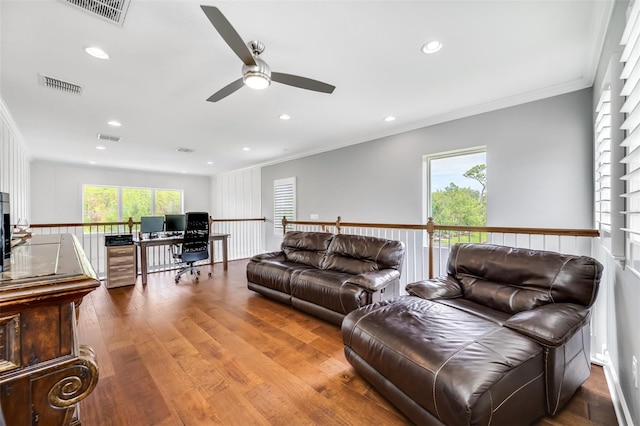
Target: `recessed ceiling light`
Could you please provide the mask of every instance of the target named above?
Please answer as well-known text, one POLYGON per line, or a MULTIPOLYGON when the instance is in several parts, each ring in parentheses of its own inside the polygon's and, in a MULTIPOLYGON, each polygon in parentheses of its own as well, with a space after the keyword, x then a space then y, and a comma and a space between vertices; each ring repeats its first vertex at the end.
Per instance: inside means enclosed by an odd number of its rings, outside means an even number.
POLYGON ((243 151, 250 151, 250 148, 249 147, 245 147, 241 149, 243 149, 243 151))
POLYGON ((120 127, 123 125, 119 122, 114 120, 112 120, 107 123, 107 124, 114 127, 120 127))
POLYGON ((421 49, 423 53, 428 54, 434 53, 440 50, 443 46, 441 42, 437 40, 433 40, 428 42, 423 45, 421 49))
POLYGON ((109 56, 105 51, 98 47, 92 46, 85 48, 85 52, 90 55, 96 58, 100 59, 105 60, 109 59, 109 56))
POLYGON ((95 165, 97 163, 94 161, 89 161, 88 163, 92 165, 95 165))
POLYGON ((278 117, 282 120, 289 120, 291 117, 290 116, 286 114, 283 114, 278 117))
POLYGON ((389 122, 394 121, 396 118, 393 116, 388 116, 384 118, 384 121, 389 122))
POLYGON ((106 147, 104 146, 96 146, 96 149, 101 150, 106 150, 106 147))
POLYGON ((214 164, 213 161, 207 161, 207 164, 210 165, 214 164))

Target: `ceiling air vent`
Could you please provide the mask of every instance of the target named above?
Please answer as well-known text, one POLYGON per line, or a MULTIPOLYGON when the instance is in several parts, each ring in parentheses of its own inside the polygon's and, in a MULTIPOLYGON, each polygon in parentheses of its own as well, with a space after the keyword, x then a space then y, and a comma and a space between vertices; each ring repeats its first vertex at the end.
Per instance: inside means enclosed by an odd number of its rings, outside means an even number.
POLYGON ((189 148, 183 147, 179 147, 175 149, 175 151, 180 152, 186 153, 190 153, 194 152, 194 150, 189 148))
POLYGON ((61 0, 66 3, 71 4, 115 24, 122 26, 123 24, 130 0, 61 0))
POLYGON ((114 142, 118 142, 122 139, 119 137, 115 136, 111 136, 99 133, 98 132, 97 137, 100 140, 114 142))
POLYGON ((39 81, 42 86, 62 91, 67 93, 79 95, 82 93, 82 87, 79 85, 61 80, 53 77, 42 74, 39 74, 39 81))

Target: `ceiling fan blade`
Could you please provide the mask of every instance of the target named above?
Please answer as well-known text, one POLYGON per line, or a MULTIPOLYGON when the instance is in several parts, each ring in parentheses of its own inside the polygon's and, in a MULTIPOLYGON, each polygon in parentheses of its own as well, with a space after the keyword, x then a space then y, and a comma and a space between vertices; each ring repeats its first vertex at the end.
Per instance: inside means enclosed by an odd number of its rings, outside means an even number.
POLYGON ((212 95, 206 101, 212 102, 216 102, 228 96, 238 90, 244 86, 244 82, 242 78, 241 78, 231 83, 212 95))
POLYGON ((296 87, 320 92, 327 93, 331 93, 335 90, 335 86, 330 85, 319 81, 307 78, 289 74, 275 72, 271 72, 271 80, 284 84, 296 87))
POLYGON ((256 62, 250 50, 240 36, 218 8, 211 6, 200 5, 202 9, 214 27, 233 51, 241 60, 245 65, 256 65, 256 62))

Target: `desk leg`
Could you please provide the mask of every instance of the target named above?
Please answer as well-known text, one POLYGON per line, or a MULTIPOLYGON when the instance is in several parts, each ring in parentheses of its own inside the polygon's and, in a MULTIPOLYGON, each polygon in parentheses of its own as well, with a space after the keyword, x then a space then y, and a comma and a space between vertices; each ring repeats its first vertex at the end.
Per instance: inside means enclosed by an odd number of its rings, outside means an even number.
POLYGON ((141 274, 141 281, 143 285, 146 285, 147 281, 147 249, 146 245, 140 245, 140 252, 141 274))
POLYGON ((209 243, 209 249, 210 247, 209 256, 209 263, 212 268, 213 268, 214 264, 214 260, 215 256, 214 257, 215 245, 215 240, 210 240, 209 243))
POLYGON ((223 269, 226 270, 228 269, 228 237, 224 236, 222 243, 223 257, 223 269))

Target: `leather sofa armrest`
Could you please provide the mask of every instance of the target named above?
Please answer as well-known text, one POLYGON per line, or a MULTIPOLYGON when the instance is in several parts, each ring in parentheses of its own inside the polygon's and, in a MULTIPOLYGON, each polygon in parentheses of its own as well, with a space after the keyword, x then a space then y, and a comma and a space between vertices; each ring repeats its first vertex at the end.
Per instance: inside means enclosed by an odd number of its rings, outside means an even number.
POLYGON ((271 252, 259 254, 252 257, 251 260, 252 262, 271 261, 278 261, 282 262, 286 260, 283 252, 279 251, 280 252, 271 252))
POLYGON ((451 276, 444 276, 436 278, 408 284, 405 289, 411 295, 429 300, 454 298, 462 296, 462 289, 458 283, 451 276))
POLYGON ((394 280, 398 280, 400 276, 400 271, 393 269, 384 269, 376 271, 362 273, 349 278, 348 282, 370 291, 374 292, 386 286, 386 285, 394 280))
POLYGON ((505 326, 527 336, 548 347, 553 348, 561 346, 568 340, 589 321, 591 309, 576 304, 564 303, 552 303, 527 311, 523 311, 514 315, 505 322, 505 326))

